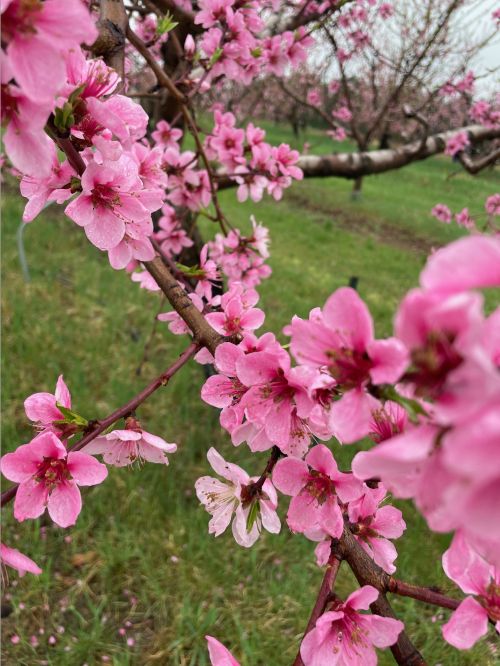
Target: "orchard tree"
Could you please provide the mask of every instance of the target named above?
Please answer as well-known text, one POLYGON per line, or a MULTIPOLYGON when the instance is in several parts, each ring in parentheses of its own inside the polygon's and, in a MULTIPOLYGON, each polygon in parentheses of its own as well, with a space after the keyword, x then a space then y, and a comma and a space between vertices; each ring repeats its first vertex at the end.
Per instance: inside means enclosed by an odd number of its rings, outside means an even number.
MULTIPOLYGON (((2 494, 2 507, 13 501, 13 517, 20 522, 40 517, 47 509, 51 521, 65 529, 75 524, 82 509, 82 487, 104 483, 108 466, 174 462, 177 446, 148 431, 138 416, 142 404, 192 360, 213 369, 202 389, 200 399, 220 410, 220 423, 235 447, 244 443, 254 453, 269 451, 266 465, 249 473, 210 448, 206 455, 212 470, 195 482, 196 495, 211 516, 207 529, 217 537, 231 525, 237 546, 251 548, 263 531, 279 533, 278 501, 287 506, 287 528, 315 543, 316 563, 325 570, 294 664, 307 666, 376 664, 375 648, 390 648, 398 664, 426 663, 392 609, 387 595, 398 594, 454 611, 442 628, 444 641, 463 651, 500 626, 500 308, 486 316, 479 289, 500 286, 500 242, 494 221, 500 212, 500 195, 492 193, 485 204, 489 224, 429 256, 418 286, 405 295, 395 314, 393 337, 376 339, 371 313, 353 288, 338 288, 323 305, 314 302, 307 320, 294 316, 286 330, 291 342, 283 347, 271 332, 256 334, 265 322, 257 288, 269 275, 269 230, 252 218, 248 233, 234 228, 217 195, 221 187, 236 187, 238 201, 273 196, 277 201, 294 181, 314 175, 356 178, 394 168, 445 150, 476 172, 498 159, 497 147, 479 159, 467 155, 468 145, 500 137, 500 114, 490 102, 469 100, 476 125, 434 136, 419 117, 425 108, 408 110, 426 129, 417 141, 397 148, 349 155, 302 156, 285 144, 273 147, 253 121, 239 128, 234 113, 216 107, 209 128, 198 110, 208 108, 203 97, 231 80, 250 88, 271 75, 284 83, 294 71, 307 68, 310 55, 325 36, 342 67, 352 56, 373 63, 378 28, 368 31, 373 14, 383 20, 400 17, 401 5, 373 0, 280 3, 273 0, 136 1, 104 0, 89 5, 79 0, 4 0, 2 7, 2 107, 5 151, 26 202, 24 221, 34 220, 49 200, 57 203, 97 249, 108 254, 111 270, 126 270, 143 289, 164 294, 172 309, 157 316, 173 334, 187 337, 186 350, 134 397, 107 416, 78 414, 62 375, 52 392, 38 392, 25 399, 25 412, 35 429, 35 438, 2 457, 1 472, 13 484, 2 494), (453 533, 452 546, 442 555, 445 574, 459 586, 453 598, 395 577, 397 551, 394 542, 406 528, 401 511, 390 504, 391 497, 412 499, 432 531, 453 533), (345 600, 333 591, 340 566, 350 567, 360 586, 345 600), (334 453, 369 436, 374 446, 353 456, 349 469, 339 470, 334 453), (200 215, 213 221, 220 231, 204 245, 195 223, 200 215), (349 58, 338 58, 346 38, 353 48, 349 58), (194 150, 182 149, 185 135, 191 136, 194 150)), ((409 70, 416 103, 429 99, 425 76, 445 46, 442 23, 460 2, 426 3, 432 9, 421 42, 429 46, 420 60, 415 49, 407 57, 382 73, 384 95, 376 127, 365 129, 364 150, 403 99, 397 81, 409 70)), ((41 570, 28 556, 2 545, 2 562, 22 573, 41 574, 41 570)), ((335 107, 334 118, 348 124, 355 115, 349 96, 354 78, 341 71, 342 106, 335 107)), ((238 662, 214 637, 207 637, 211 663, 221 666, 238 662)), ((446 82, 446 94, 471 86, 461 70, 446 82)), ((450 222, 451 210, 437 203, 435 216, 450 222)), ((413 32, 396 41, 396 52, 404 52, 413 32)), ((461 211, 461 221, 471 229, 470 214, 461 211)), ((409 3, 411 17, 421 3, 409 3)))

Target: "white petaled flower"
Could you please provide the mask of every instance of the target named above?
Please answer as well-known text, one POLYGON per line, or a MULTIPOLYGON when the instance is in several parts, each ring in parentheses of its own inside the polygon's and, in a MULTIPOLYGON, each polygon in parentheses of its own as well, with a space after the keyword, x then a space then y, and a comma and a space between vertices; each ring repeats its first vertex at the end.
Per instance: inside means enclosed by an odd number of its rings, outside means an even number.
POLYGON ((269 479, 265 480, 261 489, 252 494, 252 484, 258 478, 252 478, 239 466, 225 461, 223 457, 212 447, 207 454, 207 458, 215 472, 226 481, 213 477, 205 476, 198 479, 195 484, 196 493, 199 500, 212 517, 209 523, 209 533, 218 536, 226 530, 234 516, 232 527, 233 536, 238 544, 244 547, 251 547, 258 538, 263 527, 270 532, 279 533, 281 525, 276 512, 277 504, 277 493, 269 479))

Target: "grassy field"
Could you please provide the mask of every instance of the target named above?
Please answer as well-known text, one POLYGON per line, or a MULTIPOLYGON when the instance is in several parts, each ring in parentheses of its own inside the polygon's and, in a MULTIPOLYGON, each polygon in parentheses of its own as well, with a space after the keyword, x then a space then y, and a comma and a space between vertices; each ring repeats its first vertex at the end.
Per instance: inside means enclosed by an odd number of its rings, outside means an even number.
MULTIPOLYGON (((45 570, 39 578, 12 576, 5 600, 14 610, 3 623, 3 655, 5 664, 93 665, 102 663, 195 666, 208 664, 203 636, 208 632, 226 643, 245 666, 288 666, 293 659, 323 573, 314 565, 313 544, 283 528, 279 537, 265 533, 252 550, 238 548, 229 533, 215 539, 207 535, 208 517, 192 492, 195 479, 209 470, 205 455, 211 445, 255 475, 265 465, 266 455, 250 456, 245 446, 235 449, 218 424, 218 413, 198 399, 203 373, 193 362, 143 406, 138 414, 146 428, 180 445, 168 468, 152 464, 139 471, 111 469, 105 485, 84 491, 84 508, 75 530, 62 530, 43 520, 18 524, 5 511, 4 540, 32 556, 45 570), (16 646, 10 640, 15 634, 21 638, 16 646)), ((3 447, 6 452, 32 437, 23 409, 23 399, 34 391, 52 391, 60 372, 73 392, 73 407, 89 418, 102 417, 124 402, 170 362, 185 344, 160 325, 154 331, 147 359, 140 365, 161 298, 138 289, 124 272, 112 271, 105 256, 92 247, 78 228, 52 206, 24 231, 31 281, 23 280, 15 238, 24 203, 14 194, 3 197, 3 447)), ((428 215, 432 206, 441 199, 457 211, 468 204, 472 213, 481 211, 485 197, 495 191, 494 175, 466 176, 447 160, 437 158, 391 173, 365 179, 363 201, 350 201, 350 183, 337 180, 315 180, 295 185, 278 204, 268 198, 260 204, 237 205, 234 191, 222 194, 224 208, 234 225, 246 229, 251 212, 271 229, 273 277, 261 286, 262 304, 268 315, 266 329, 280 331, 294 313, 304 315, 352 276, 358 276, 360 293, 373 311, 378 335, 390 334, 393 309, 406 290, 415 283, 428 251, 461 235, 457 227, 440 225, 428 215)), ((447 613, 396 597, 393 604, 431 665, 494 665, 492 648, 486 641, 469 654, 458 653, 440 639, 440 626, 447 613)), ((439 586, 456 593, 440 570, 440 556, 448 543, 447 535, 431 535, 410 504, 402 504, 409 531, 398 541, 398 574, 407 581, 439 586)), ((348 594, 355 586, 345 566, 338 577, 338 594, 348 594)), ((330 145, 317 133, 306 136, 314 151, 326 152, 330 145)), ((337 456, 346 465, 354 449, 331 444, 337 456)), ((269 128, 272 141, 290 140, 286 128, 269 128)), ((203 230, 207 238, 216 231, 206 222, 203 230)), ((381 664, 393 663, 390 655, 382 655, 381 664)))

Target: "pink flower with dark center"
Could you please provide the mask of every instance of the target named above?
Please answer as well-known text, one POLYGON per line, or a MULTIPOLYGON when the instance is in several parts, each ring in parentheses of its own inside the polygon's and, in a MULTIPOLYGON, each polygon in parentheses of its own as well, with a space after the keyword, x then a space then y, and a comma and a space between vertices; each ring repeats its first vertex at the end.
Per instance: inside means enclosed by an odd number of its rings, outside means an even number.
POLYGON ((386 489, 380 484, 377 489, 366 488, 361 497, 350 502, 348 508, 348 514, 351 527, 357 541, 376 563, 388 573, 392 574, 396 569, 393 563, 397 556, 396 548, 389 539, 399 538, 406 528, 406 524, 402 517, 401 511, 390 505, 379 507, 380 503, 386 499, 386 489))
POLYGON ((438 204, 432 209, 431 213, 435 218, 444 223, 450 224, 452 217, 452 213, 450 209, 446 205, 442 204, 438 204))
POLYGON ((182 136, 182 131, 177 128, 171 127, 169 123, 164 120, 161 120, 157 123, 155 131, 152 132, 152 138, 156 143, 164 148, 170 148, 179 149, 179 142, 182 136))
MULTIPOLYGON (((151 212, 160 208, 162 202, 159 193, 154 190, 145 190, 139 176, 136 162, 124 155, 119 159, 98 164, 94 161, 90 162, 81 179, 82 192, 66 207, 65 212, 77 225, 84 227, 88 239, 101 250, 113 250, 124 238, 126 233, 137 235, 132 231, 142 224, 152 233, 151 212)), ((123 267, 130 261, 131 256, 125 263, 123 267)))
POLYGON ((143 430, 139 422, 131 417, 126 420, 126 429, 114 430, 106 435, 96 438, 82 449, 87 453, 95 455, 103 455, 104 463, 120 467, 132 465, 136 462, 140 464, 146 462, 168 464, 167 454, 174 453, 178 446, 174 443, 168 443, 161 438, 143 430))
POLYGON ((372 411, 372 418, 369 435, 374 442, 380 443, 391 438, 396 435, 402 433, 405 429, 408 423, 408 412, 402 406, 395 402, 388 400, 382 406, 372 411))
POLYGON ((468 208, 464 208, 464 209, 455 215, 455 219, 458 225, 463 227, 469 230, 475 229, 475 223, 473 219, 470 215, 468 208))
POLYGON ((209 404, 222 409, 220 417, 221 425, 231 433, 236 426, 240 425, 243 418, 244 409, 240 404, 241 399, 248 389, 238 380, 236 365, 238 360, 246 354, 241 346, 230 343, 221 343, 215 351, 215 363, 219 374, 209 377, 203 386, 201 392, 202 399, 209 404))
POLYGON ((14 517, 20 521, 37 518, 47 509, 52 520, 61 527, 74 525, 83 505, 78 485, 89 486, 100 484, 107 476, 106 466, 100 463, 91 456, 81 452, 68 452, 63 444, 53 432, 46 432, 39 435, 28 444, 20 446, 15 452, 6 454, 1 458, 1 470, 5 477, 19 484, 14 504, 14 517))
POLYGON ((159 230, 154 233, 154 237, 160 244, 161 250, 168 256, 180 254, 185 247, 191 247, 193 244, 193 240, 189 238, 186 232, 181 226, 180 222, 176 216, 175 210, 166 203, 161 209, 162 215, 158 222, 159 230))
POLYGON ((367 307, 355 291, 348 287, 338 289, 328 300, 323 309, 321 320, 317 318, 306 320, 294 317, 291 326, 291 350, 298 362, 315 367, 325 368, 336 382, 336 391, 343 397, 330 406, 330 428, 342 442, 351 443, 370 433, 371 413, 381 405, 366 389, 370 383, 375 385, 394 382, 398 380, 409 363, 408 353, 402 342, 395 338, 374 340, 373 322, 367 307))
POLYGON ((313 405, 302 379, 290 366, 290 359, 286 351, 282 350, 278 354, 265 351, 248 354, 237 362, 237 371, 239 380, 249 388, 242 399, 242 405, 245 409, 247 418, 251 422, 265 426, 267 437, 275 444, 286 451, 290 441, 293 425, 293 418, 296 412, 301 419, 307 417, 313 405))
POLYGON ((443 555, 443 567, 446 575, 458 585, 467 596, 453 613, 450 619, 442 628, 443 636, 448 643, 461 650, 469 649, 483 636, 487 633, 489 619, 493 622, 498 633, 500 633, 500 570, 487 563, 471 546, 459 531, 455 536, 450 547, 443 555))
POLYGON ((42 570, 37 566, 35 562, 18 550, 7 546, 2 543, 0 546, 0 564, 15 568, 18 572, 20 577, 24 576, 26 572, 38 575, 42 573, 42 570))
POLYGON ((377 659, 375 648, 384 648, 394 644, 404 627, 402 621, 371 614, 362 614, 358 610, 368 610, 370 604, 378 599, 379 593, 374 587, 368 585, 362 587, 351 594, 345 602, 335 601, 329 610, 318 619, 314 628, 306 635, 301 644, 300 653, 305 666, 325 666, 330 663, 346 666, 376 665, 377 659))
POLYGON ((341 536, 344 526, 343 514, 338 502, 347 503, 361 496, 363 492, 363 484, 352 475, 339 472, 336 462, 330 450, 322 443, 311 449, 304 460, 288 457, 278 461, 273 471, 273 482, 278 490, 292 497, 287 515, 287 522, 292 531, 303 532, 313 529, 319 529, 336 538, 341 536))

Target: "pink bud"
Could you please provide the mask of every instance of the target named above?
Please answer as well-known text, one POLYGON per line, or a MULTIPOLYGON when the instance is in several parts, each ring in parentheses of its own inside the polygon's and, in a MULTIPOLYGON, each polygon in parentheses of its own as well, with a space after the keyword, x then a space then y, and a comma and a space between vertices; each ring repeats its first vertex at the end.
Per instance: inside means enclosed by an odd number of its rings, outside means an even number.
POLYGON ((185 41, 184 46, 185 55, 190 56, 194 55, 195 51, 195 43, 193 38, 192 35, 188 34, 185 41))

